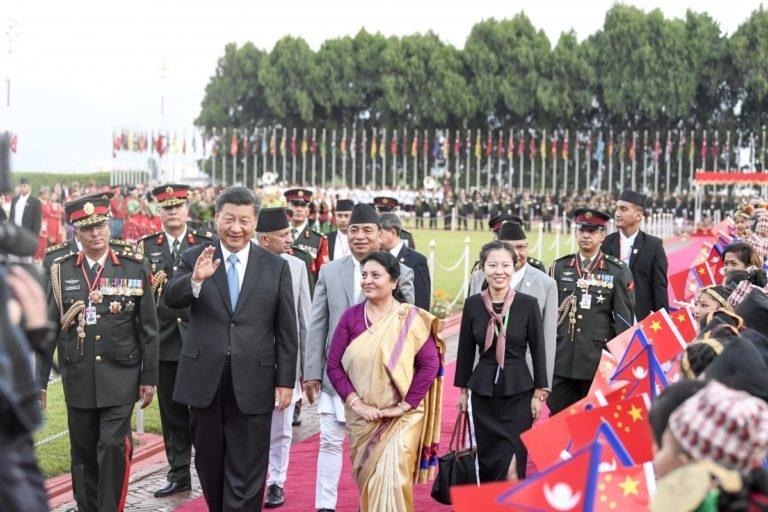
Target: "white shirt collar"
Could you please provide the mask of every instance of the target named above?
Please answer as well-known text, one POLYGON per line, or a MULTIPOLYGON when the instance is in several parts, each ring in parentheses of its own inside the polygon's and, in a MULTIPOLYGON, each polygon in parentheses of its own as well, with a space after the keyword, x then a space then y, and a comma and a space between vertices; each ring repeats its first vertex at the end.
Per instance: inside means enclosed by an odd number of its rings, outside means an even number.
POLYGON ((633 245, 636 238, 640 230, 637 230, 635 233, 628 237, 625 236, 621 230, 619 230, 620 238, 623 243, 629 243, 629 245, 633 245))
POLYGON ((229 256, 233 254, 237 256, 239 263, 245 266, 248 262, 250 247, 251 246, 250 242, 242 249, 236 253, 233 253, 227 249, 223 243, 219 243, 222 251, 223 262, 228 262, 229 256))
POLYGON ((165 235, 170 248, 172 249, 173 247, 173 242, 174 240, 178 240, 180 244, 182 243, 187 232, 187 231, 186 227, 184 231, 179 237, 174 237, 166 231, 164 230, 165 235))
POLYGON ((307 229, 308 223, 306 220, 304 223, 297 227, 293 227, 291 228, 297 230, 298 233, 302 233, 303 232, 307 229))
POLYGON ((403 241, 400 241, 394 248, 389 251, 393 256, 397 257, 402 249, 404 245, 403 241))
POLYGON ((511 280, 510 285, 511 289, 516 289, 518 285, 523 279, 528 266, 527 262, 524 267, 514 273, 511 280))
POLYGON ((107 257, 109 253, 108 249, 99 259, 95 261, 90 259, 88 256, 84 256, 89 268, 93 267, 94 263, 98 262, 101 267, 103 268, 107 257))

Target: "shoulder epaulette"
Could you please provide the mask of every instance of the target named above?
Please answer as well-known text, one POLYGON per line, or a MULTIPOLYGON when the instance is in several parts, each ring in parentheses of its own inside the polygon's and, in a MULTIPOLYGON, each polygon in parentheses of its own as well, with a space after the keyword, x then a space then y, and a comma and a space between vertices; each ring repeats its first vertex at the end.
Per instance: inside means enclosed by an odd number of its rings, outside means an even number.
POLYGON ((115 253, 118 257, 125 258, 130 260, 139 262, 143 261, 144 256, 142 254, 131 252, 124 252, 120 253, 115 253))
POLYGON ((213 239, 213 233, 209 231, 204 232, 196 230, 191 231, 191 233, 197 237, 204 238, 213 239))
POLYGON ((541 261, 537 259, 532 257, 528 257, 527 260, 529 263, 538 264, 542 264, 542 262, 541 261))
MULTIPOLYGON (((159 231, 149 234, 143 236, 137 240, 137 243, 141 241, 149 239, 163 233, 163 231, 159 231)), ((110 238, 110 242, 111 244, 111 240, 110 238)))
POLYGON ((69 246, 69 242, 68 241, 50 247, 45 250, 45 254, 48 254, 52 252, 57 251, 61 249, 69 246))
POLYGON ((123 247, 128 247, 133 248, 133 244, 130 243, 130 242, 118 239, 109 238, 109 244, 118 246, 123 247))
POLYGON ((570 253, 572 254, 568 254, 555 259, 554 262, 555 262, 566 259, 575 257, 575 253, 570 253))
POLYGON ((300 253, 311 257, 311 255, 306 251, 297 247, 293 246, 292 245, 291 250, 295 253, 300 253))
POLYGON ((625 267, 626 265, 623 260, 620 259, 614 256, 606 254, 604 254, 605 260, 610 262, 620 267, 625 267))
POLYGON ((77 256, 78 253, 74 251, 68 253, 54 259, 52 263, 59 263, 73 256, 77 256))

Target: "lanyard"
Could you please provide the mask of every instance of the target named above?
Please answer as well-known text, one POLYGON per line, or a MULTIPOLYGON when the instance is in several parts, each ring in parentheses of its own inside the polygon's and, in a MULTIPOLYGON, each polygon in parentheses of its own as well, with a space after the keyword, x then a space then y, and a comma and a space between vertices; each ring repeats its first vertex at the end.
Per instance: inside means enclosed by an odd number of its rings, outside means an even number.
MULTIPOLYGON (((100 268, 94 279, 92 284, 85 269, 85 265, 81 265, 81 269, 87 285, 89 292, 93 292, 96 288, 100 278, 103 273, 105 265, 100 265, 100 268)), ((87 260, 86 263, 87 265, 87 260)))
MULTIPOLYGON (((508 313, 504 319, 504 331, 506 335, 508 323, 510 315, 509 312, 508 313)), ((499 333, 498 328, 495 324, 494 327, 494 328, 496 336, 498 337, 499 333)))

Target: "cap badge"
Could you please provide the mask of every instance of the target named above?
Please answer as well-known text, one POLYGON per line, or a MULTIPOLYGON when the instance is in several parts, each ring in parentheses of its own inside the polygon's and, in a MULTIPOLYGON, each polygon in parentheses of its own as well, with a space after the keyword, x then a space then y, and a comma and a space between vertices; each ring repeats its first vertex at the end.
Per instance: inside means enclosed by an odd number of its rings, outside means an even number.
POLYGON ((304 192, 301 190, 297 193, 298 197, 302 197, 304 196, 304 192))
POLYGON ((86 202, 83 208, 83 210, 87 215, 91 215, 93 214, 95 210, 94 205, 90 202, 86 202))
POLYGON ((589 211, 585 213, 585 218, 589 219, 592 218, 593 215, 591 211, 590 213, 589 211))
POLYGON ((165 192, 169 195, 173 195, 174 191, 174 189, 170 186, 166 188, 165 192))

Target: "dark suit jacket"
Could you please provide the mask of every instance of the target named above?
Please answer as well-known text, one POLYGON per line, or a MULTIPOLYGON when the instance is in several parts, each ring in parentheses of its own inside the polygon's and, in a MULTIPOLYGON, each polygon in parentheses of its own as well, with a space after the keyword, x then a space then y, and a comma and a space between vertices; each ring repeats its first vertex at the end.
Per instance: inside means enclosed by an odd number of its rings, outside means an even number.
MULTIPOLYGON (((40 234, 42 218, 41 203, 39 199, 30 195, 26 202, 22 218, 22 226, 36 235, 40 234)), ((14 222, 15 218, 16 205, 20 197, 15 195, 12 199, 9 218, 9 222, 14 222)))
POLYGON ((334 259, 334 253, 337 236, 338 231, 334 230, 326 235, 328 241, 329 249, 329 259, 332 260, 334 259))
MULTIPOLYGON (((668 283, 667 273, 668 263, 662 240, 657 237, 639 231, 635 240, 629 266, 633 276, 635 296, 635 315, 638 321, 642 320, 652 312, 669 307, 667 287, 668 283)), ((620 236, 619 231, 606 236, 601 248, 604 253, 620 258, 620 236)))
MULTIPOLYGON (((195 299, 192 292, 191 271, 204 246, 193 247, 182 254, 178 270, 167 284, 165 295, 167 306, 175 308, 190 307, 189 332, 183 339, 173 399, 193 407, 204 408, 210 405, 221 381, 227 347, 231 348, 231 368, 234 392, 239 409, 243 414, 250 415, 268 413, 274 409, 274 390, 276 386, 293 388, 296 381, 298 342, 297 325, 289 264, 283 258, 251 243, 249 258, 238 302, 233 309, 231 305, 224 260, 211 278, 203 282, 199 297, 195 299)), ((223 259, 219 241, 216 245, 215 259, 223 259)))
POLYGON ((498 382, 494 383, 498 365, 495 356, 496 338, 488 351, 483 352, 486 332, 490 316, 486 310, 479 293, 466 298, 463 310, 458 344, 454 385, 458 387, 467 387, 482 396, 510 396, 528 391, 534 388, 546 388, 548 380, 542 318, 537 298, 521 293, 516 293, 510 309, 506 332, 504 370, 499 377, 498 382), (533 365, 533 379, 527 367, 525 358, 526 348, 530 348, 533 365), (481 352, 478 364, 474 366, 477 350, 481 352))
POLYGON ((429 312, 431 296, 431 280, 429 272, 428 263, 426 257, 405 245, 403 245, 397 257, 400 262, 411 268, 414 272, 414 283, 415 305, 429 312))

